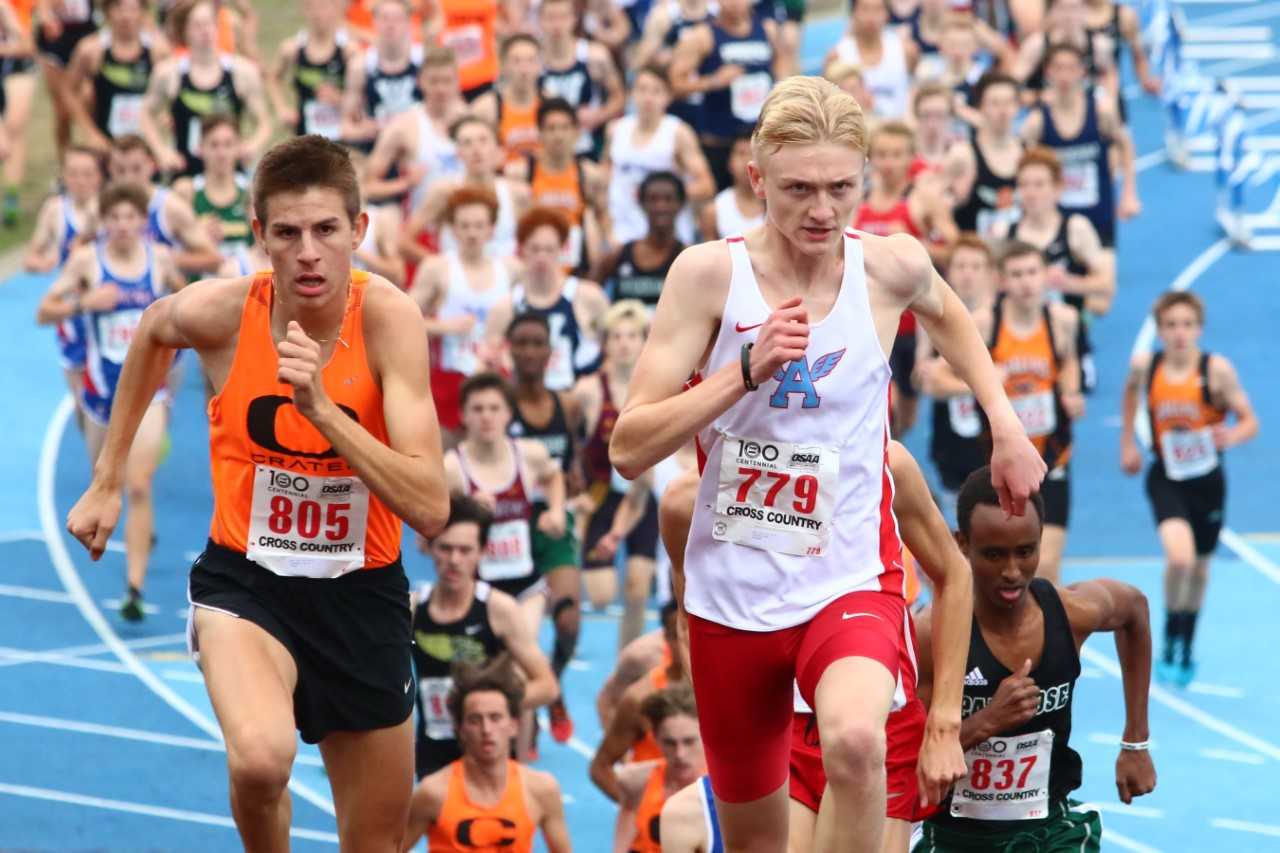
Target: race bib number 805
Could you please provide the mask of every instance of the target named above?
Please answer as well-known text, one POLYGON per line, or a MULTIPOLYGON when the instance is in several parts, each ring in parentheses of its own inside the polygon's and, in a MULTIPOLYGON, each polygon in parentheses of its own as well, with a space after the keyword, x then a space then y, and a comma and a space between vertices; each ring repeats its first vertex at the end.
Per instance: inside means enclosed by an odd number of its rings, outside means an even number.
POLYGON ((830 536, 830 524, 839 469, 839 452, 833 448, 730 436, 726 435, 723 440, 713 537, 718 540, 781 553, 804 556, 823 556, 830 536))
POLYGON ((304 475, 259 465, 255 473, 247 548, 248 558, 279 575, 319 578, 333 578, 363 566, 369 496, 368 488, 357 478, 304 475))

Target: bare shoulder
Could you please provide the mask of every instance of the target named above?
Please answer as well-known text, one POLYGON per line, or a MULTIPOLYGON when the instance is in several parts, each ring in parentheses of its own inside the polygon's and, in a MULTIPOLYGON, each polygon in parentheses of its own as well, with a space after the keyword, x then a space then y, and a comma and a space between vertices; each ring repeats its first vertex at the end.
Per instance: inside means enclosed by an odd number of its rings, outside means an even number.
POLYGON ((172 320, 180 333, 197 349, 217 349, 230 343, 238 334, 244 305, 252 285, 253 275, 231 278, 212 278, 194 282, 166 299, 171 300, 172 320))
POLYGON ((408 333, 422 325, 420 309, 409 295, 381 276, 371 273, 364 297, 364 326, 367 337, 373 333, 408 333))
POLYGON ((661 809, 661 834, 664 839, 678 832, 682 836, 686 834, 704 830, 705 824, 701 796, 699 788, 703 783, 699 780, 683 788, 668 799, 661 809))
POLYGON ((449 764, 425 777, 419 786, 429 803, 433 818, 437 816, 447 797, 449 781, 453 771, 453 764, 449 764))
POLYGON ((494 625, 499 635, 505 635, 513 625, 518 616, 519 606, 515 598, 500 590, 491 587, 488 595, 487 610, 490 620, 494 625))
POLYGON ((691 297, 696 297, 698 303, 712 301, 718 306, 722 305, 727 294, 732 272, 732 260, 726 240, 715 240, 690 246, 681 251, 672 264, 663 291, 663 298, 669 292, 681 294, 677 297, 682 304, 691 297))
POLYGON ((561 789, 555 777, 550 773, 525 765, 519 765, 524 777, 525 783, 534 798, 540 801, 561 801, 561 789))
POLYGON ((258 65, 254 62, 241 56, 233 56, 231 61, 233 74, 242 81, 249 83, 260 82, 261 78, 261 73, 258 65))
POLYGON ((1226 356, 1215 353, 1210 353, 1208 363, 1208 371, 1211 388, 1215 389, 1220 388, 1223 382, 1233 382, 1237 380, 1237 372, 1233 364, 1226 356))
POLYGON ((930 275, 933 267, 927 251, 917 239, 905 233, 882 236, 860 233, 864 249, 863 254, 867 274, 870 279, 895 292, 914 294, 919 288, 919 283, 930 275))
POLYGON ((1077 327, 1079 320, 1079 311, 1063 302, 1050 302, 1048 307, 1051 320, 1060 330, 1073 330, 1077 327))

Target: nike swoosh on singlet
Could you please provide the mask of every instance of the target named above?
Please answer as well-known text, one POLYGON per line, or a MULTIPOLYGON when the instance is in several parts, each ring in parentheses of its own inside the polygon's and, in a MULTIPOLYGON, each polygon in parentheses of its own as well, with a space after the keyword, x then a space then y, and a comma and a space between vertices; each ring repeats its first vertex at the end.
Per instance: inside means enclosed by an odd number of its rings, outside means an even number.
POLYGON ((745 326, 739 322, 734 325, 737 333, 743 333, 759 327, 763 325, 763 322, 745 326))

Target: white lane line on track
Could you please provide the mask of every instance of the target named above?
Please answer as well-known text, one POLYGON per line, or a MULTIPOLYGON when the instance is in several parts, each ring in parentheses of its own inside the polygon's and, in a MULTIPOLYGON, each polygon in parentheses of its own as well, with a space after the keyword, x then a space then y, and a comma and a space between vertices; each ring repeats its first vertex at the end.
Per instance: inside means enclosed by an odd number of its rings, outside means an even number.
POLYGON ((1280 826, 1221 818, 1215 818, 1210 821, 1210 825, 1216 828, 1233 830, 1280 838, 1280 826))
POLYGON ((1220 540, 1241 559, 1273 582, 1280 584, 1280 566, 1269 559, 1238 534, 1228 529, 1223 529, 1220 536, 1220 540))
MULTIPOLYGON (((46 428, 38 469, 37 502, 41 526, 52 565, 86 621, 99 638, 134 675, 159 698, 199 728, 217 740, 222 741, 221 732, 216 723, 177 694, 133 654, 98 610, 80 577, 63 538, 62 525, 56 514, 55 480, 56 468, 61 441, 75 406, 69 396, 64 396, 46 428)), ((331 815, 335 814, 333 803, 327 796, 295 778, 291 778, 289 787, 300 798, 331 815)))
POLYGON ((1205 758, 1254 765, 1260 765, 1265 764, 1266 758, 1253 752, 1247 752, 1219 749, 1206 748, 1198 751, 1198 755, 1205 758))
MULTIPOLYGON (((187 810, 169 808, 140 803, 96 797, 69 792, 30 786, 0 783, 0 794, 135 814, 179 821, 234 829, 234 822, 231 817, 187 810)), ((338 844, 339 838, 335 833, 297 828, 290 828, 290 835, 297 838, 338 844)))
MULTIPOLYGON (((1090 809, 1109 814, 1117 814, 1148 819, 1164 819, 1166 812, 1157 808, 1116 803, 1084 802, 1080 808, 1090 809)), ((1110 839, 1110 830, 1104 832, 1104 839, 1110 839)))
MULTIPOLYGON (((0 711, 0 722, 56 730, 67 731, 204 751, 225 752, 224 743, 214 740, 171 735, 149 731, 46 716, 0 711)), ((316 756, 300 753, 295 761, 310 766, 323 766, 322 760, 316 756)))
POLYGON ((1240 688, 1230 686, 1210 684, 1197 681, 1190 684, 1187 688, 1189 692, 1205 695, 1236 699, 1244 698, 1245 694, 1244 690, 1240 688))
MULTIPOLYGON (((1150 699, 1187 718, 1201 726, 1273 760, 1280 761, 1280 748, 1273 744, 1230 724, 1175 695, 1158 685, 1152 684, 1149 690, 1150 699)), ((1119 680, 1121 676, 1120 667, 1115 660, 1085 645, 1081 650, 1081 657, 1119 680)))
POLYGON ((68 604, 74 603, 70 595, 62 591, 47 590, 24 586, 10 585, 0 585, 0 596, 12 597, 45 602, 68 604))

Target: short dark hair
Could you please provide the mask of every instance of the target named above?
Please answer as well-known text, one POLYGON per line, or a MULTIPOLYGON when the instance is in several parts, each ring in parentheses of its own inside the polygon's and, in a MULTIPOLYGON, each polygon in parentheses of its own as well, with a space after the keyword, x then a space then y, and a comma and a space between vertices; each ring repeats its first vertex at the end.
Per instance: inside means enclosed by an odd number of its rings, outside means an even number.
POLYGON ((980 77, 974 88, 974 102, 980 107, 987 91, 996 86, 1004 85, 1012 87, 1016 93, 1019 88, 1019 82, 1009 74, 998 71, 988 71, 980 77))
POLYGON ((1003 249, 999 257, 998 268, 1002 274, 1008 263, 1016 259, 1029 256, 1034 256, 1045 262, 1045 256, 1043 250, 1022 240, 1015 239, 1008 242, 1003 249))
MULTIPOLYGON (((958 492, 956 513, 959 532, 966 537, 970 537, 972 517, 976 506, 989 506, 1000 507, 1000 498, 991 481, 991 470, 989 466, 984 466, 970 473, 958 492)), ((1044 521, 1044 499, 1038 491, 1030 495, 1028 504, 1034 507, 1042 528, 1044 521)))
POLYGON ((1047 67, 1058 54, 1067 53, 1073 55, 1083 66, 1086 62, 1086 56, 1084 51, 1077 45, 1066 42, 1057 42, 1049 46, 1045 52, 1044 64, 1047 67))
POLYGON ((482 548, 487 545, 492 521, 492 514, 488 508, 469 495, 459 492, 450 492, 450 510, 448 518, 441 532, 457 524, 472 523, 478 526, 480 544, 482 548))
POLYGON ((525 311, 514 316, 510 322, 505 332, 505 338, 510 339, 513 335, 515 330, 520 326, 525 324, 529 324, 538 326, 542 329, 550 336, 550 325, 549 321, 545 315, 531 311, 525 311))
POLYGON ((92 159, 100 176, 104 171, 103 157, 102 153, 95 149, 82 145, 70 145, 63 151, 62 160, 64 165, 69 157, 73 155, 82 155, 92 159))
POLYGON ((1204 315, 1205 311, 1203 302, 1196 294, 1186 291, 1167 291, 1158 297, 1152 309, 1152 317, 1158 326, 1163 313, 1171 308, 1180 305, 1185 305, 1194 311, 1200 325, 1204 326, 1204 315))
POLYGON ((277 194, 302 192, 313 187, 332 189, 341 196, 350 222, 354 223, 361 210, 361 200, 359 184, 348 149, 322 136, 311 134, 291 138, 272 147, 264 156, 257 167, 253 185, 252 204, 256 215, 266 226, 268 217, 268 200, 277 194))
POLYGON ((649 188, 656 183, 666 182, 673 185, 679 202, 682 206, 687 198, 687 191, 681 178, 672 171, 660 170, 647 174, 640 183, 637 192, 637 201, 643 200, 649 188))
POLYGON ((518 32, 508 36, 503 40, 499 49, 499 54, 500 58, 505 58, 511 48, 518 44, 523 43, 531 45, 541 53, 541 44, 535 37, 526 32, 518 32))
POLYGON ((659 80, 667 91, 671 92, 671 82, 669 77, 662 67, 655 63, 650 62, 637 68, 634 73, 634 77, 638 78, 640 74, 647 74, 659 80))
POLYGON ((984 255, 988 266, 994 265, 994 254, 989 244, 974 232, 961 232, 955 241, 949 248, 947 258, 948 267, 958 250, 969 250, 978 252, 984 255))
POLYGON ((225 113, 212 113, 202 117, 200 123, 202 139, 218 128, 221 127, 229 127, 239 135, 240 127, 238 120, 232 115, 225 113))
POLYGON ((215 0, 188 0, 176 4, 168 14, 169 26, 171 41, 182 46, 187 46, 186 37, 187 24, 191 15, 200 5, 207 4, 216 12, 217 8, 215 0))
POLYGON ((115 206, 121 203, 128 203, 137 210, 141 216, 146 217, 148 212, 149 198, 148 190, 139 184, 128 182, 118 182, 109 184, 103 188, 99 195, 99 213, 104 216, 115 206))
POLYGON ((649 695, 641 702, 640 712, 650 724, 652 731, 656 732, 660 725, 671 717, 686 715, 697 721, 697 707, 692 686, 686 681, 679 681, 649 695))
POLYGON ((126 154, 132 151, 141 151, 154 161, 155 157, 149 145, 141 135, 134 133, 128 133, 113 138, 111 142, 111 151, 126 154))
POLYGON ((469 397, 480 392, 492 390, 499 392, 510 409, 515 412, 512 392, 509 383, 501 376, 494 372, 487 371, 471 375, 462 383, 459 394, 459 408, 465 408, 469 397))
POLYGON ((456 142, 459 134, 463 128, 469 125, 474 124, 484 127, 497 139, 497 132, 492 124, 484 119, 472 114, 468 113, 455 120, 450 126, 448 130, 450 139, 456 142))
POLYGON ((466 697, 474 693, 481 692, 497 692, 504 697, 508 710, 513 718, 518 718, 521 713, 525 690, 523 682, 513 673, 509 659, 503 657, 497 663, 484 667, 465 662, 454 663, 451 670, 453 685, 446 698, 446 705, 456 727, 461 727, 466 697))
POLYGON ((542 100, 537 110, 536 117, 537 126, 541 128, 544 124, 547 117, 554 114, 559 113, 569 116, 573 124, 577 126, 579 122, 576 110, 568 101, 560 97, 550 97, 542 100))

